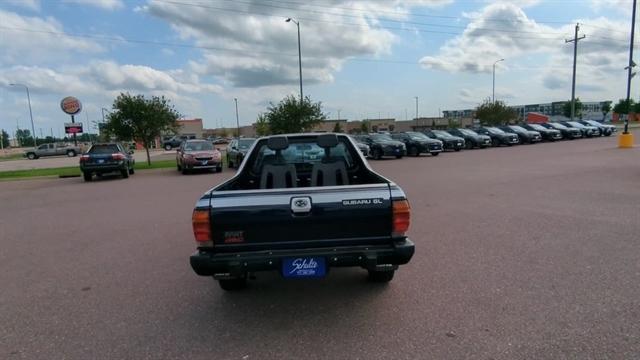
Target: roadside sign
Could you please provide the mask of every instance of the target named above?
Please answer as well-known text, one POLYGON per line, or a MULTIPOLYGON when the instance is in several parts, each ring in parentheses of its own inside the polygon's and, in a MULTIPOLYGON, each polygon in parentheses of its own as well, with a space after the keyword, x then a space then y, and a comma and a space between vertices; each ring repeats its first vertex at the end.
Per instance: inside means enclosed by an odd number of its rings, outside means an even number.
POLYGON ((62 111, 69 115, 75 115, 79 113, 82 109, 82 105, 80 101, 76 98, 71 96, 69 96, 62 99, 60 105, 62 111))
POLYGON ((79 123, 66 123, 64 124, 65 128, 65 133, 68 134, 72 134, 83 133, 83 125, 80 121, 79 123))

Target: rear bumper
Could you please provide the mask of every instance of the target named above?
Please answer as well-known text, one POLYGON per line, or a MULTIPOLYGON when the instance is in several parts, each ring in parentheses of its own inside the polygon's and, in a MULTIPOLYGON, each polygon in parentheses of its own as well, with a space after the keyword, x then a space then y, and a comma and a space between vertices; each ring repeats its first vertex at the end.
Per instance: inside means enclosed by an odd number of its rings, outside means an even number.
POLYGON ((190 256, 190 264, 195 273, 201 276, 213 276, 219 278, 230 278, 243 276, 247 272, 282 270, 282 259, 294 257, 324 257, 328 268, 333 267, 361 267, 367 269, 373 269, 378 265, 388 264, 395 265, 402 265, 409 262, 415 251, 415 245, 411 240, 407 239, 387 245, 357 246, 326 248, 318 248, 294 250, 280 250, 233 253, 221 253, 217 254, 200 249, 190 256))
POLYGON ((127 165, 123 162, 118 164, 95 165, 84 165, 80 167, 82 172, 91 172, 102 173, 115 172, 125 170, 127 170, 127 165))

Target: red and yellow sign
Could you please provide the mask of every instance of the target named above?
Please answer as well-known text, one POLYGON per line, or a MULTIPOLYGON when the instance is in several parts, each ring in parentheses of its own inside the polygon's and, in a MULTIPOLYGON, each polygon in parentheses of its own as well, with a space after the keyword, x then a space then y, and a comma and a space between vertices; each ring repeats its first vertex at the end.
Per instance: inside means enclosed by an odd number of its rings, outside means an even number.
POLYGON ((77 98, 70 96, 63 98, 60 104, 62 111, 69 115, 75 115, 79 113, 82 109, 82 104, 77 98))

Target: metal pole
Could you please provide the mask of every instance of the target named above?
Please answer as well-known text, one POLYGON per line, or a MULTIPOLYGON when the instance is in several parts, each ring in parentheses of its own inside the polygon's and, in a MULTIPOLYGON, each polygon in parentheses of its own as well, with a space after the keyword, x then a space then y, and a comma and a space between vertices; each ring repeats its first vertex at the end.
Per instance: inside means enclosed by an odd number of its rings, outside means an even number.
POLYGON ((416 103, 416 119, 418 119, 419 111, 418 112, 419 108, 418 102, 418 98, 417 96, 415 97, 416 103))
MULTIPOLYGON (((74 146, 77 146, 77 139, 75 131, 73 134, 74 146)), ((71 122, 74 123, 75 123, 75 120, 74 115, 71 115, 71 122)))
POLYGON ((26 85, 22 84, 13 84, 12 82, 11 86, 23 86, 26 90, 28 100, 28 104, 30 116, 32 130, 33 142, 34 147, 37 147, 36 136, 38 135, 35 133, 35 129, 33 120, 32 109, 30 99, 30 94, 29 89, 26 85))
POLYGON ((338 120, 340 120, 340 114, 341 110, 339 109, 337 110, 338 114, 338 120))
POLYGON ((565 40, 565 43, 574 42, 574 52, 573 65, 572 86, 571 109, 571 121, 573 121, 575 116, 575 93, 576 73, 577 55, 577 51, 578 41, 585 38, 585 36, 578 38, 579 27, 579 23, 577 23, 575 29, 574 39, 570 40, 565 40))
POLYGON ((239 120, 238 109, 238 105, 237 98, 234 98, 235 104, 236 115, 237 127, 237 138, 240 138, 240 131, 239 120))
MULTIPOLYGON (((635 21, 636 13, 636 0, 633 1, 632 21, 630 43, 629 58, 628 71, 627 88, 626 101, 629 106, 628 113, 631 113, 630 104, 631 83, 632 75, 632 69, 634 64, 632 58, 633 60, 634 38, 635 21)), ((629 116, 627 113, 624 124, 624 129, 623 133, 628 135, 628 130, 629 116)))
POLYGON ((302 75, 302 71, 301 54, 301 50, 300 29, 300 25, 299 21, 297 22, 296 22, 298 34, 298 43, 299 63, 299 71, 300 91, 300 96, 301 104, 302 106, 303 98, 303 94, 302 75))
POLYGON ((495 102, 495 74, 496 64, 499 62, 504 61, 504 59, 499 59, 493 63, 493 70, 492 75, 493 73, 492 79, 493 77, 492 88, 492 102, 496 103, 495 102))

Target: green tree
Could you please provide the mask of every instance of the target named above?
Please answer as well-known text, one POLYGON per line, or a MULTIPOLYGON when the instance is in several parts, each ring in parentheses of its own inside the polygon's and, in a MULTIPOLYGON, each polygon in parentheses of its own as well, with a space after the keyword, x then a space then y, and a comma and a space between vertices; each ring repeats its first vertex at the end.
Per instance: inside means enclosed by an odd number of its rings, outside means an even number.
POLYGON ((333 129, 333 132, 337 133, 341 133, 343 131, 339 122, 336 122, 333 129))
POLYGON ((260 114, 257 119, 256 124, 255 122, 256 134, 259 136, 266 136, 271 134, 271 131, 268 120, 264 114, 260 114))
POLYGON ((370 128, 370 122, 367 120, 363 120, 361 124, 361 129, 360 129, 362 133, 368 133, 370 128))
POLYGON ((603 121, 605 120, 608 113, 612 110, 611 101, 606 101, 601 104, 601 111, 603 115, 603 121))
POLYGON ((148 164, 151 164, 149 152, 149 148, 153 142, 163 134, 170 133, 176 133, 179 127, 177 121, 181 116, 170 103, 171 102, 163 97, 152 96, 149 100, 142 95, 137 95, 133 96, 127 93, 121 93, 114 101, 112 106, 113 112, 108 115, 105 131, 116 136, 119 140, 128 141, 140 141, 146 150, 148 164))
POLYGON ((278 104, 271 103, 264 115, 266 121, 269 125, 270 132, 273 134, 298 133, 312 130, 314 126, 327 119, 326 115, 322 112, 322 107, 320 102, 312 103, 309 97, 305 97, 303 101, 299 101, 297 97, 290 95, 281 100, 278 104))
POLYGON ((31 135, 30 131, 26 129, 18 129, 16 132, 16 138, 18 142, 19 146, 23 147, 26 146, 32 146, 33 144, 33 138, 31 135))
POLYGON ((502 101, 496 101, 486 100, 475 109, 475 116, 480 120, 483 125, 494 126, 498 126, 507 124, 511 121, 517 119, 517 115, 516 111, 510 108, 502 101))
POLYGON ((2 147, 5 148, 9 147, 9 135, 4 129, 2 130, 1 131, 0 142, 2 143, 2 147))
MULTIPOLYGON (((583 105, 579 98, 575 98, 575 107, 574 114, 576 118, 581 118, 583 105)), ((571 100, 568 100, 563 106, 563 115, 568 118, 572 117, 571 116, 571 100)))
POLYGON ((635 103, 633 99, 629 99, 628 101, 625 99, 620 99, 617 104, 613 107, 613 112, 617 113, 618 114, 629 114, 630 110, 633 111, 635 106, 634 107, 635 103))

